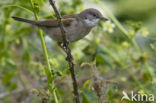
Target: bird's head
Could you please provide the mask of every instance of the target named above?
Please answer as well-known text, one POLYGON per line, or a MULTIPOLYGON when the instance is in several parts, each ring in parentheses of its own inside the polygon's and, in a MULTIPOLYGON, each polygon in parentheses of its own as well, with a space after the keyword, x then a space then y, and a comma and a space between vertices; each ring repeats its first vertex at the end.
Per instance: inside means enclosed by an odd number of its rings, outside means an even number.
POLYGON ((97 11, 99 10, 92 8, 90 8, 85 10, 81 12, 80 12, 79 16, 84 23, 85 21, 85 24, 89 27, 93 27, 97 25, 99 21, 104 20, 104 21, 109 20, 107 18, 103 17, 103 15, 99 12, 101 11, 97 11))

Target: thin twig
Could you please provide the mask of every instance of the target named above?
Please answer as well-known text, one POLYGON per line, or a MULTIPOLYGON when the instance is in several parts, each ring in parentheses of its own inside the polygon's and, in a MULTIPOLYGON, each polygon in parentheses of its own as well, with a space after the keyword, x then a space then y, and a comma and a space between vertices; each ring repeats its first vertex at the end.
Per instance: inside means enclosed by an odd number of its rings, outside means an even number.
MULTIPOLYGON (((46 60, 47 68, 44 69, 47 77, 49 90, 51 91, 53 98, 55 102, 56 103, 58 103, 58 101, 56 93, 54 86, 55 86, 53 79, 52 75, 53 76, 52 74, 51 76, 51 70, 52 70, 48 59, 48 55, 45 43, 43 36, 43 31, 42 33, 41 29, 38 29, 38 31, 40 38, 42 46, 45 59, 46 60)), ((35 12, 35 7, 32 0, 30 0, 30 1, 33 11, 36 21, 40 21, 39 20, 36 10, 35 12)))
POLYGON ((71 54, 71 51, 69 46, 70 42, 67 40, 66 36, 66 32, 63 26, 63 24, 61 20, 62 18, 58 10, 55 5, 55 2, 53 0, 49 0, 49 1, 51 5, 54 10, 54 11, 56 14, 56 15, 60 29, 62 34, 63 44, 63 48, 65 48, 64 52, 65 51, 67 55, 66 61, 67 59, 69 66, 69 68, 71 73, 72 83, 73 81, 74 94, 76 103, 80 103, 79 95, 78 90, 78 85, 76 79, 74 68, 73 57, 71 54))

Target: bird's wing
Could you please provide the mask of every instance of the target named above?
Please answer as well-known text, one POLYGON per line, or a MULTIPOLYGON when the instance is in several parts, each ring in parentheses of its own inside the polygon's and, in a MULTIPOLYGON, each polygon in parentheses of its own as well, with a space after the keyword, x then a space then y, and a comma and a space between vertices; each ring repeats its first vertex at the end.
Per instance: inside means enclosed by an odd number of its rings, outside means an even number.
MULTIPOLYGON (((58 27, 59 25, 58 21, 56 20, 58 19, 47 19, 49 20, 39 21, 37 22, 36 25, 44 27, 58 27)), ((73 15, 69 15, 63 16, 62 22, 65 27, 66 25, 66 27, 71 25, 71 22, 76 19, 77 19, 75 14, 71 14, 73 15)))

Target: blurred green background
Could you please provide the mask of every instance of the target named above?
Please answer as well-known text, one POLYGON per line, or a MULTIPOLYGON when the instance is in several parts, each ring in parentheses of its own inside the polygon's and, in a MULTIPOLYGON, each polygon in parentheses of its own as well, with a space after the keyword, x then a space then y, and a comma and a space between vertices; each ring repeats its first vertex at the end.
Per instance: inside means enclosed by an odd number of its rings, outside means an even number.
MULTIPOLYGON (((123 97, 122 91, 126 91, 129 95, 133 91, 136 93, 143 93, 156 95, 156 42, 156 4, 156 0, 57 0, 57 6, 62 15, 74 13, 78 13, 86 8, 95 8, 101 11, 104 15, 111 20, 107 22, 102 22, 96 27, 92 31, 89 35, 82 40, 71 44, 72 52, 75 59, 76 66, 75 69, 82 103, 135 103, 130 101, 121 101, 122 95, 123 97), (135 41, 136 45, 130 42, 118 26, 111 18, 110 13, 111 13, 116 17, 126 30, 130 39, 135 41), (136 48, 139 47, 139 50, 136 48)), ((31 5, 29 0, 0 0, 0 103, 55 103, 48 90, 47 82, 44 70, 46 65, 39 37, 37 32, 37 28, 31 25, 15 21, 10 16, 16 16, 30 19, 34 19, 31 5)), ((52 40, 45 34, 45 39, 48 51, 49 59, 52 68, 56 71, 55 82, 57 90, 56 92, 59 99, 59 103, 73 103, 72 84, 67 64, 65 60, 66 55, 58 46, 56 42, 52 40)), ((32 0, 35 4, 38 11, 38 15, 41 21, 42 20, 55 17, 53 10, 47 0, 32 0)))

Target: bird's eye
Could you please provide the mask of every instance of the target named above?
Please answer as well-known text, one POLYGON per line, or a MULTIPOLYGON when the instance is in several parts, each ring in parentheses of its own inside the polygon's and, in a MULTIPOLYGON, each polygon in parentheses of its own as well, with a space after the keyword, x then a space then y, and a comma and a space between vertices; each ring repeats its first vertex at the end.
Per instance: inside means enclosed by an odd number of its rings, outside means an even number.
POLYGON ((96 17, 96 14, 93 14, 94 17, 96 17))
POLYGON ((83 19, 87 19, 87 17, 86 17, 83 19))

